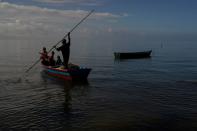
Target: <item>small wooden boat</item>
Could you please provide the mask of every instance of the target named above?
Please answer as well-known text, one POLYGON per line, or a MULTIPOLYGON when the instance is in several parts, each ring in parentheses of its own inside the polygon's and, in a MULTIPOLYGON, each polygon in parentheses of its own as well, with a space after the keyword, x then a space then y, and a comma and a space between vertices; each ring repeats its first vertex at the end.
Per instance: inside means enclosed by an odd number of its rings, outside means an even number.
POLYGON ((83 80, 87 79, 88 76, 91 70, 90 68, 80 68, 82 67, 77 68, 73 68, 65 69, 61 67, 54 67, 42 65, 45 72, 50 75, 55 77, 60 78, 64 80, 83 80))
POLYGON ((152 56, 150 56, 152 51, 153 50, 148 50, 150 51, 136 52, 116 52, 114 53, 115 59, 133 59, 148 58, 152 56))

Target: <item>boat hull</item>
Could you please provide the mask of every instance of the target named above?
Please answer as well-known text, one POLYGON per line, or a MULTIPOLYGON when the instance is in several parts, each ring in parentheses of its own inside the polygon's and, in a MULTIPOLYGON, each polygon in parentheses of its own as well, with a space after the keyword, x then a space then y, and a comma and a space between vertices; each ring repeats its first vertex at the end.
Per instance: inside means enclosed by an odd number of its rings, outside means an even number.
POLYGON ((90 68, 86 68, 72 69, 62 69, 49 66, 43 66, 44 71, 49 75, 55 77, 65 80, 82 80, 87 79, 88 76, 91 70, 90 68))
POLYGON ((151 52, 153 51, 149 50, 151 51, 137 52, 116 52, 114 53, 115 59, 135 59, 146 58, 150 58, 151 56, 151 52))

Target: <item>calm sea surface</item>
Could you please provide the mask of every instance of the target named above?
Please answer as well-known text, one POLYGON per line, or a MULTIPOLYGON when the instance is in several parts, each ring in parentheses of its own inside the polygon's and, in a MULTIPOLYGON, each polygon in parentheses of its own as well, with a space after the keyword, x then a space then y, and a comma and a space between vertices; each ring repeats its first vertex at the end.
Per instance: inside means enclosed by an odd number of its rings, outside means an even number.
MULTIPOLYGON (((113 51, 118 51, 118 45, 111 47, 114 44, 108 44, 111 46, 96 45, 90 44, 77 46, 72 44, 71 51, 71 57, 70 61, 79 65, 92 68, 92 70, 87 81, 83 82, 66 82, 52 78, 43 73, 39 64, 24 77, 24 71, 37 59, 39 50, 44 45, 38 44, 32 40, 2 40, 0 43, 0 124, 0 130, 78 130, 165 130, 197 130, 197 47, 196 43, 189 42, 179 43, 169 43, 161 45, 156 43, 142 49, 153 49, 152 59, 129 60, 115 61, 113 55, 113 51)), ((130 50, 135 51, 141 48, 137 47, 130 50)))

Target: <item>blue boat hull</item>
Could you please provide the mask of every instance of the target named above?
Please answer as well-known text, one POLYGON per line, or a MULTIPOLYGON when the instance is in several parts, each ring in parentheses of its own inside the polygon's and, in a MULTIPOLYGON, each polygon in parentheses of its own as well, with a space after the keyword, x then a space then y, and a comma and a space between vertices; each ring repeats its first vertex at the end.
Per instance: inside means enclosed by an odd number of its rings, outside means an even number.
POLYGON ((86 68, 72 69, 73 68, 69 69, 63 69, 55 67, 48 66, 44 66, 43 64, 44 71, 48 74, 52 76, 66 80, 82 80, 87 79, 88 76, 91 70, 90 68, 86 68))

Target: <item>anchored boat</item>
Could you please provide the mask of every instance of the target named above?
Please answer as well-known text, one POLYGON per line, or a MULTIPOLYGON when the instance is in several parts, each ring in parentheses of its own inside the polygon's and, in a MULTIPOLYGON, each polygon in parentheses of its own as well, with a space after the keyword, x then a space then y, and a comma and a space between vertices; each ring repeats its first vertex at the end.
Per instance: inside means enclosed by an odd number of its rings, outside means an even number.
POLYGON ((152 56, 150 56, 152 51, 153 50, 148 50, 150 51, 136 52, 114 52, 115 59, 133 59, 148 58, 152 56))

